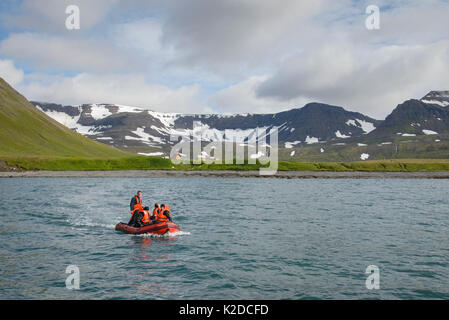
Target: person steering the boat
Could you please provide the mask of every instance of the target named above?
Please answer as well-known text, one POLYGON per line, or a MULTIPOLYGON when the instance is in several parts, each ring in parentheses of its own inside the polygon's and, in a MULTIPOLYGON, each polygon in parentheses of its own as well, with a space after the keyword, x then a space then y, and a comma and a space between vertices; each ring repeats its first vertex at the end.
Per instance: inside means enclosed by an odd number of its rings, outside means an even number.
POLYGON ((130 205, 130 210, 132 213, 135 209, 135 207, 138 203, 139 204, 143 206, 142 199, 142 191, 138 190, 136 195, 131 198, 130 205))

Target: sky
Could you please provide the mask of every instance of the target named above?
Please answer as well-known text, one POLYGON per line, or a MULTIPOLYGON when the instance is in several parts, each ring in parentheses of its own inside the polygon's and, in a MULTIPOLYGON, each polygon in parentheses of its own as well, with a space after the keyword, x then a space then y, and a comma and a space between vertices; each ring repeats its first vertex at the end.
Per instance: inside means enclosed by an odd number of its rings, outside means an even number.
POLYGON ((348 110, 360 112, 377 119, 383 119, 399 104, 409 99, 419 99, 432 90, 449 90, 449 0, 371 0, 367 1, 345 0, 281 0, 20 0, 1 0, 0 5, 0 76, 30 100, 73 105, 88 103, 113 103, 141 107, 162 112, 201 113, 273 113, 301 107, 310 102, 318 102, 341 106, 348 110), (79 7, 80 29, 68 29, 65 22, 71 16, 65 10, 70 4, 79 7), (370 21, 372 12, 365 12, 370 4, 379 7, 379 29, 366 28, 366 19, 370 21))

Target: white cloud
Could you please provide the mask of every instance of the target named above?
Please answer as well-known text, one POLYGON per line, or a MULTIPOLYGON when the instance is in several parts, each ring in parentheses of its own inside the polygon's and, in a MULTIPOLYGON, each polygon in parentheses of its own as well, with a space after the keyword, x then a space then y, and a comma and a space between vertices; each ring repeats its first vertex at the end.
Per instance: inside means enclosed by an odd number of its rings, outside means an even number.
POLYGON ((399 1, 384 0, 379 5, 388 7, 392 6, 391 10, 381 10, 380 15, 380 29, 375 32, 367 32, 361 28, 358 32, 346 28, 345 32, 353 34, 353 39, 355 42, 368 40, 374 43, 385 43, 402 45, 407 44, 412 45, 430 43, 444 39, 449 36, 448 20, 449 10, 449 5, 447 1, 430 0, 422 1, 423 0, 399 1))
POLYGON ((83 32, 88 30, 101 22, 103 22, 107 16, 118 4, 120 0, 28 0, 22 0, 17 14, 1 15, 1 19, 6 26, 10 27, 17 27, 21 29, 36 31, 53 32, 59 33, 68 31, 65 25, 65 21, 68 16, 65 12, 66 7, 70 5, 76 5, 80 8, 81 26, 80 32, 83 32))
POLYGON ((42 74, 29 75, 25 84, 19 86, 18 88, 29 100, 67 104, 102 103, 113 103, 140 107, 158 111, 169 112, 202 113, 211 111, 202 102, 202 94, 201 89, 198 85, 184 86, 174 89, 160 85, 147 83, 143 74, 122 75, 118 74, 105 74, 101 75, 82 73, 72 77, 46 76, 42 74))
POLYGON ((428 0, 378 0, 376 4, 381 7, 380 30, 368 31, 365 27, 365 7, 371 2, 350 0, 334 1, 329 0, 309 1, 236 0, 222 1, 198 0, 185 1, 165 0, 23 0, 13 14, 0 14, 4 26, 12 31, 0 44, 0 58, 14 60, 17 66, 26 66, 27 73, 23 82, 20 69, 4 63, 4 71, 33 98, 41 97, 48 101, 85 103, 99 100, 126 104, 149 105, 159 110, 183 110, 233 112, 274 112, 315 101, 338 105, 381 119, 398 104, 409 98, 419 98, 431 90, 448 89, 449 66, 447 17, 449 13, 448 1, 428 0), (65 29, 65 7, 69 4, 79 5, 81 12, 81 30, 73 33, 65 29), (51 77, 57 71, 61 77, 51 77))
POLYGON ((359 111, 378 118, 383 118, 398 104, 409 98, 420 98, 433 89, 438 90, 449 83, 449 39, 432 44, 426 45, 415 45, 371 47, 354 46, 348 43, 330 46, 318 52, 312 50, 296 56, 286 61, 280 70, 257 89, 259 97, 274 97, 286 103, 295 98, 304 97, 326 103, 342 105, 349 109, 359 111))
POLYGON ((0 43, 0 54, 5 56, 14 58, 14 60, 22 60, 32 64, 37 69, 95 71, 103 71, 107 72, 121 70, 136 69, 136 65, 137 61, 132 61, 129 56, 122 53, 118 50, 113 45, 92 39, 86 39, 77 37, 51 36, 42 34, 30 33, 13 33, 0 43))
POLYGON ((221 73, 232 71, 229 67, 249 65, 253 68, 270 61, 264 58, 278 56, 281 50, 298 41, 298 34, 304 33, 303 25, 307 23, 311 17, 322 9, 325 0, 309 1, 285 0, 281 2, 267 0, 216 1, 204 0, 193 0, 191 1, 168 1, 160 10, 165 13, 166 18, 164 22, 162 40, 163 44, 172 46, 181 52, 177 62, 189 65, 196 64, 221 73))
POLYGON ((232 113, 244 113, 248 112, 253 113, 265 113, 280 112, 280 111, 296 107, 302 107, 308 100, 303 98, 293 99, 287 104, 276 99, 268 97, 260 97, 256 95, 256 90, 260 84, 267 80, 267 76, 253 76, 243 81, 218 91, 209 97, 208 102, 211 107, 217 112, 232 113))
POLYGON ((9 60, 0 60, 0 77, 1 77, 12 86, 14 86, 19 83, 22 82, 24 75, 23 71, 15 67, 13 61, 9 60))
POLYGON ((160 22, 155 19, 149 18, 142 19, 121 23, 114 26, 112 33, 111 40, 117 43, 118 46, 128 50, 138 50, 146 54, 155 56, 157 53, 161 53, 161 44, 160 40, 162 33, 160 22))

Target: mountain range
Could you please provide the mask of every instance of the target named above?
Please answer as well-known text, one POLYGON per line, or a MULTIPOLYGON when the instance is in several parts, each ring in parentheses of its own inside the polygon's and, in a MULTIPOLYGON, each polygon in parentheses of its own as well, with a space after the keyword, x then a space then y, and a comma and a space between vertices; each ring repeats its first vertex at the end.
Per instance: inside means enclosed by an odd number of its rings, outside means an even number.
POLYGON ((412 99, 398 105, 385 120, 377 120, 357 112, 348 111, 342 107, 319 103, 310 103, 301 108, 270 114, 257 114, 247 113, 227 115, 217 114, 186 114, 157 112, 141 108, 108 103, 78 105, 74 106, 43 102, 31 101, 35 107, 63 125, 91 139, 123 150, 146 155, 168 156, 171 146, 176 142, 170 141, 170 134, 193 135, 204 142, 217 141, 228 141, 233 135, 243 142, 250 142, 255 129, 268 131, 277 127, 281 158, 293 160, 360 160, 399 157, 449 157, 447 149, 447 135, 449 131, 449 91, 431 91, 420 100, 412 99), (416 156, 407 152, 403 154, 398 145, 408 143, 406 150, 417 143, 416 156), (361 150, 369 146, 369 153, 361 150), (428 150, 421 150, 424 144, 428 150), (389 144, 394 150, 387 149, 389 144), (355 146, 357 151, 350 150, 355 146), (427 152, 431 149, 438 152, 427 152))

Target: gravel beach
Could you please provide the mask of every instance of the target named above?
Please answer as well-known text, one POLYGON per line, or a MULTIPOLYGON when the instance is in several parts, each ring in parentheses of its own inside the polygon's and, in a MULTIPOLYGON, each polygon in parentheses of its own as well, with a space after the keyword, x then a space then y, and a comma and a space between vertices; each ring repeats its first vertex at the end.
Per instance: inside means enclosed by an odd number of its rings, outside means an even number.
POLYGON ((102 177, 106 178, 121 177, 146 177, 150 178, 165 177, 224 177, 228 178, 237 177, 260 178, 284 178, 288 179, 297 178, 308 179, 320 178, 324 179, 347 178, 360 179, 372 178, 427 179, 449 179, 449 171, 437 172, 428 171, 424 172, 363 172, 359 171, 355 172, 306 171, 280 171, 271 176, 266 176, 260 175, 259 171, 188 171, 154 170, 127 170, 125 171, 32 171, 10 172, 0 172, 0 178, 33 177, 59 178, 76 177, 88 177, 97 178, 102 177))

